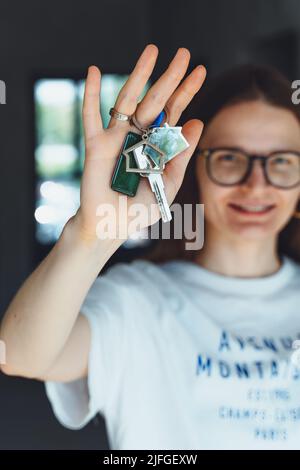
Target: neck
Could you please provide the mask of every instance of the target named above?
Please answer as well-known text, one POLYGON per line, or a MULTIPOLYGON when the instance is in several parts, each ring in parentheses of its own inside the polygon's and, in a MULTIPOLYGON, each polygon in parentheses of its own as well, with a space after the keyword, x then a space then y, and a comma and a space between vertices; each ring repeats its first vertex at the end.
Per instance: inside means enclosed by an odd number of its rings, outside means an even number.
POLYGON ((206 234, 203 249, 197 253, 196 259, 196 263, 211 271, 228 276, 243 277, 257 277, 266 276, 276 272, 280 267, 280 260, 277 251, 277 242, 276 238, 272 239, 258 240, 247 240, 232 238, 228 238, 219 232, 206 234))

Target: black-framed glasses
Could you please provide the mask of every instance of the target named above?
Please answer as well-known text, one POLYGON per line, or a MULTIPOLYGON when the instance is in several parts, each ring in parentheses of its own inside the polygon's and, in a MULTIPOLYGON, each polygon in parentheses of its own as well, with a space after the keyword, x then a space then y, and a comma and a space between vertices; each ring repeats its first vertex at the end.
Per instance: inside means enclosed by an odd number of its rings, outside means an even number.
POLYGON ((297 186, 300 182, 300 152, 286 150, 282 151, 275 151, 267 155, 251 155, 244 151, 238 148, 210 148, 206 149, 198 149, 198 153, 204 155, 206 162, 206 168, 208 175, 212 181, 219 185, 226 186, 230 186, 243 184, 248 178, 251 173, 254 162, 256 160, 260 161, 264 174, 266 182, 278 188, 285 189, 289 189, 297 186))

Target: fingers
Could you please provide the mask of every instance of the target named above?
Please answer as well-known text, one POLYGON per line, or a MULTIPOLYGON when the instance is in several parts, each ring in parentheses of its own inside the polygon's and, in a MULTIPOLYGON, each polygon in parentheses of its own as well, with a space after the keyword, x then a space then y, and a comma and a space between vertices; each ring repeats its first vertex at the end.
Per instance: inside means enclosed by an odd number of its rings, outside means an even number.
MULTIPOLYGON (((138 100, 152 73, 158 56, 158 48, 152 44, 147 45, 137 62, 133 70, 125 84, 121 90, 114 106, 117 111, 124 114, 131 115, 135 112, 138 100)), ((117 126, 128 126, 128 122, 122 122, 115 119, 111 118, 108 126, 109 128, 117 126)))
POLYGON ((136 115, 137 119, 142 126, 145 127, 151 124, 156 117, 163 109, 170 97, 176 89, 184 76, 187 70, 190 59, 190 52, 185 48, 179 48, 175 56, 164 73, 148 91, 142 102, 138 106, 136 110, 136 115))
POLYGON ((206 76, 206 71, 205 66, 201 65, 196 67, 177 89, 170 98, 167 103, 167 107, 169 112, 170 117, 168 123, 171 126, 175 126, 177 123, 182 113, 202 86, 206 76))
POLYGON ((100 80, 101 76, 100 71, 96 66, 90 66, 88 70, 88 74, 86 79, 84 95, 83 108, 82 112, 83 118, 83 124, 85 136, 87 140, 92 138, 96 136, 103 128, 102 121, 100 113, 100 80))
POLYGON ((183 180, 184 174, 189 161, 194 152, 197 145, 201 136, 203 128, 203 124, 200 120, 196 119, 192 119, 185 124, 182 129, 182 133, 190 144, 188 148, 183 152, 167 163, 163 174, 164 180, 168 189, 168 199, 173 200, 183 180))

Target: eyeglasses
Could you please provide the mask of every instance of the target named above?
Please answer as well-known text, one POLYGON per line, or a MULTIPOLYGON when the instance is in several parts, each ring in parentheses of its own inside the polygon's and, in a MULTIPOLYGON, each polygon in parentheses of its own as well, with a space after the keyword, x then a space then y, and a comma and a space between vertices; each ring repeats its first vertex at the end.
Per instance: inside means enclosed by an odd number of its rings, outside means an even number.
POLYGON ((212 181, 219 185, 226 186, 240 185, 246 181, 250 175, 255 160, 260 161, 264 174, 266 182, 278 188, 285 189, 289 189, 297 186, 300 182, 300 152, 290 151, 275 151, 265 156, 251 155, 237 148, 212 148, 208 149, 199 149, 198 153, 203 154, 206 161, 206 168, 208 175, 212 181))

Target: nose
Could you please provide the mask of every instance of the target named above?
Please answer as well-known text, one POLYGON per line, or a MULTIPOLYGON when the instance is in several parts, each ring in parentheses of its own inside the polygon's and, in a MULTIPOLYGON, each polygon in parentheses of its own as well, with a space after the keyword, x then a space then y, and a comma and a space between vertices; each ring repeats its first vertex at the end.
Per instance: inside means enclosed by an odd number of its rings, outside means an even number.
POLYGON ((245 180, 245 185, 252 188, 257 187, 262 187, 267 185, 267 183, 264 172, 263 167, 262 161, 260 160, 254 160, 252 166, 251 171, 246 181, 245 180))

